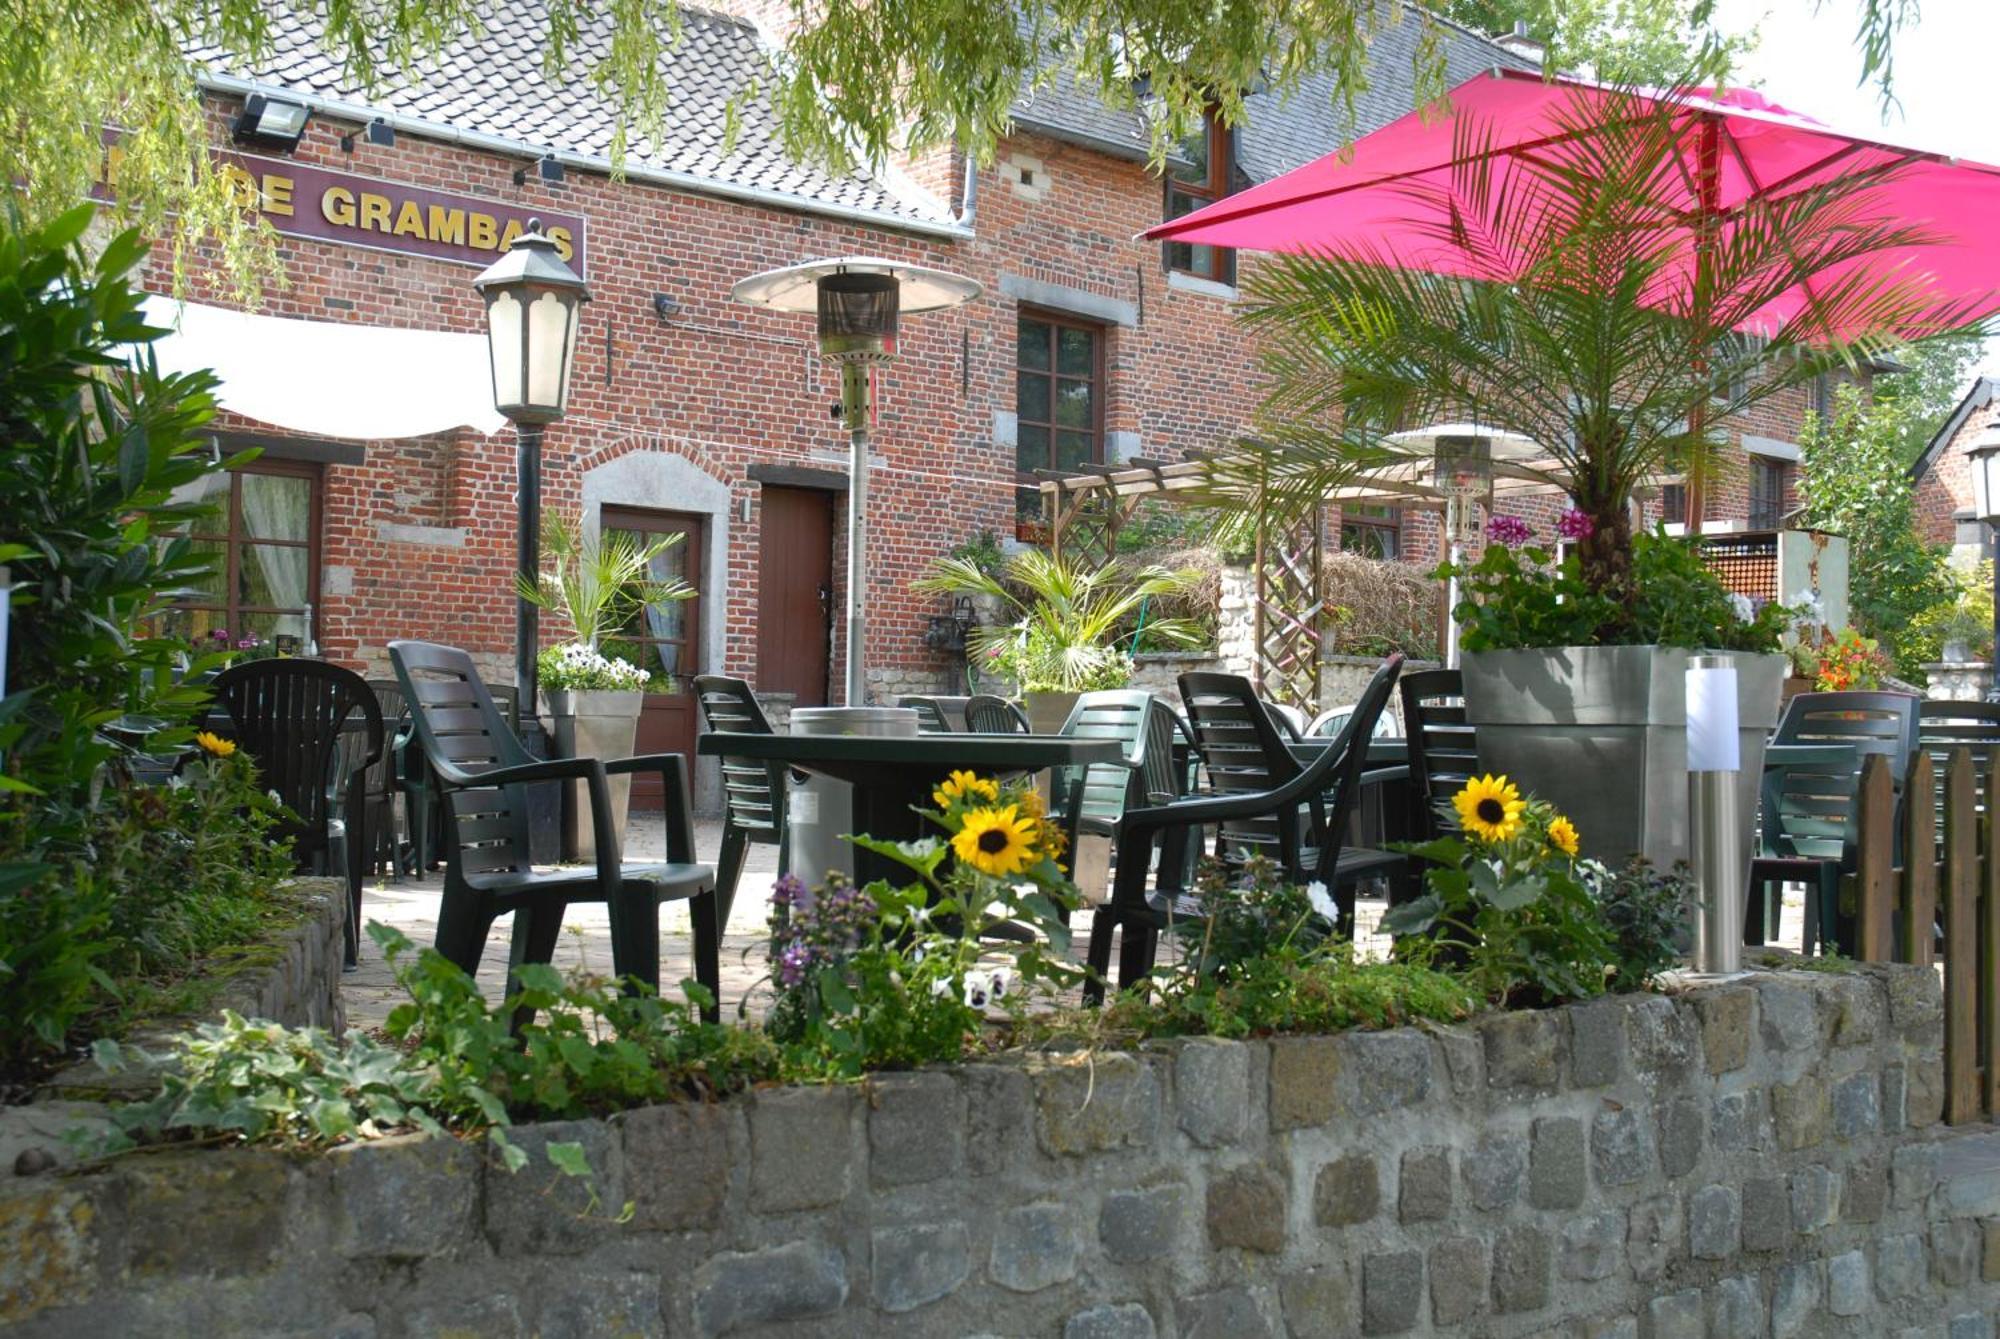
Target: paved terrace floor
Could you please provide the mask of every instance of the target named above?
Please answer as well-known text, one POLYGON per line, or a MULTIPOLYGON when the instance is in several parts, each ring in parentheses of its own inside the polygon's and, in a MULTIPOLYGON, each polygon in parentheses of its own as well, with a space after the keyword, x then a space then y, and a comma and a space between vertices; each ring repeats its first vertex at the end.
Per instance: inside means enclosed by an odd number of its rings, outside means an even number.
MULTIPOLYGON (((722 948, 722 1006, 728 1018, 742 1005, 751 1017, 759 1016, 770 1000, 765 983, 765 921, 768 893, 776 872, 776 848, 752 844, 722 948)), ((394 926, 422 946, 434 940, 442 880, 435 872, 424 878, 372 879, 364 891, 363 918, 394 926)), ((404 997, 374 944, 364 942, 360 966, 343 980, 349 1026, 376 1028, 404 997)), ((608 919, 602 906, 587 903, 570 908, 554 960, 559 967, 581 966, 608 973, 611 963, 608 919)), ((662 983, 676 983, 692 975, 688 919, 684 905, 662 907, 662 983)), ((512 917, 502 917, 493 928, 477 977, 488 999, 498 1002, 503 994, 512 917)), ((629 859, 663 859, 664 840, 657 815, 633 814, 627 840, 629 859)), ((1363 953, 1386 954, 1389 940, 1375 932, 1385 904, 1364 899, 1357 905, 1358 943, 1363 953)), ((1778 943, 1797 947, 1802 929, 1802 904, 1795 890, 1787 890, 1778 943)), ((720 820, 697 821, 696 843, 699 859, 713 864, 721 842, 720 820)), ((1087 910, 1076 918, 1073 957, 1081 961, 1091 922, 1087 910)))

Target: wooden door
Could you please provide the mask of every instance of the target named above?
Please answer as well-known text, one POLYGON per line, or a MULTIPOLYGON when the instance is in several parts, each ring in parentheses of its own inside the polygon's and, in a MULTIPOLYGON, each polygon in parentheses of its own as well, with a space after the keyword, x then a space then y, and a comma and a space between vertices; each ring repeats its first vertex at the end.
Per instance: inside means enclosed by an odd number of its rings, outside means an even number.
MULTIPOLYGON (((662 602, 644 610, 625 628, 619 640, 634 648, 645 667, 672 677, 673 692, 647 694, 639 721, 635 753, 673 752, 687 757, 692 777, 695 741, 699 723, 692 685, 692 677, 702 672, 702 579, 706 526, 703 516, 605 506, 601 526, 608 532, 627 532, 648 543, 676 533, 682 538, 652 562, 652 579, 678 578, 697 593, 686 600, 662 602)), ((631 807, 654 811, 661 806, 661 789, 657 774, 638 773, 632 778, 631 807)))
POLYGON ((792 693, 795 706, 819 706, 827 704, 831 665, 833 508, 836 494, 827 491, 766 485, 762 490, 758 617, 758 655, 755 686, 759 691, 792 693))

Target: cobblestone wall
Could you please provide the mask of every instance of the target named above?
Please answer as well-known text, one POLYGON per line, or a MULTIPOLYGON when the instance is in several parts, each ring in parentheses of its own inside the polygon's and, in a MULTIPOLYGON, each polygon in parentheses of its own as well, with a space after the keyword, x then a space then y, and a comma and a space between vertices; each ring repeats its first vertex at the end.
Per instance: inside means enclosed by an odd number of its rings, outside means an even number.
POLYGON ((0 1198, 0 1318, 22 1336, 129 1333, 385 1335, 1004 1336, 1116 1339, 1414 1334, 1487 1339, 1725 1339, 1860 1336, 1990 1339, 2000 1280, 2000 1162, 1993 1134, 1947 1137, 1941 1127, 1938 981, 1921 968, 1771 975, 1548 1012, 1497 1015, 1465 1027, 1242 1043, 1213 1041, 879 1077, 860 1087, 767 1090, 721 1106, 664 1107, 516 1132, 533 1161, 517 1176, 486 1166, 478 1148, 449 1140, 395 1139, 312 1159, 207 1151, 127 1160, 86 1176, 13 1178, 0 1198), (581 1142, 599 1173, 594 1191, 550 1171, 541 1150, 555 1140, 581 1142))

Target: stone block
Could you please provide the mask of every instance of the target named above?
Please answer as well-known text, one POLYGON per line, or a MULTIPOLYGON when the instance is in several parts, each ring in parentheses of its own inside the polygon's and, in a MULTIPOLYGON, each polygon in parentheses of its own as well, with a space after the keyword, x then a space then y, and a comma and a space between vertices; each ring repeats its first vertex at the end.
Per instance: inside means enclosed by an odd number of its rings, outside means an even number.
POLYGON ((1818 1075, 1808 1073, 1792 1084, 1778 1083, 1771 1090, 1775 1129, 1779 1149, 1790 1151, 1816 1146, 1827 1138, 1830 1121, 1830 1110, 1826 1083, 1818 1075))
POLYGON ((1340 1111, 1339 1086, 1341 1049, 1335 1037, 1321 1036, 1276 1037, 1271 1044, 1268 1086, 1271 1130, 1278 1131, 1319 1126, 1330 1122, 1340 1111))
POLYGON ((1408 1223, 1442 1220, 1450 1215, 1453 1204, 1453 1175, 1450 1148, 1439 1146, 1407 1149, 1402 1155, 1400 1167, 1398 1209, 1401 1222, 1408 1223))
POLYGON ((1211 1175, 1207 1187, 1206 1222, 1209 1241, 1216 1249, 1234 1248, 1276 1255, 1284 1250, 1287 1220, 1285 1181, 1267 1168, 1253 1165, 1211 1175))
POLYGON ((1790 1184, 1792 1226, 1795 1231, 1810 1234, 1816 1233, 1831 1225, 1838 1217, 1839 1178, 1825 1165, 1813 1164, 1801 1168, 1791 1175, 1790 1184))
POLYGON ((1035 1073, 1036 1132, 1042 1151, 1054 1156, 1074 1156, 1126 1147, 1150 1147, 1156 1138, 1160 1112, 1159 1084, 1150 1068, 1131 1055, 1117 1053, 1095 1055, 1088 1063, 1055 1065, 1035 1073))
POLYGON ((1759 1280, 1754 1277, 1735 1277, 1721 1280, 1710 1291, 1709 1308, 1710 1312, 1709 1333, 1711 1339, 1761 1339, 1764 1327, 1764 1306, 1759 1280))
POLYGON ((1343 1052, 1340 1063, 1348 1110, 1352 1115, 1367 1117, 1422 1104, 1431 1092, 1433 1049, 1428 1038, 1421 1033, 1406 1029, 1381 1033, 1351 1032, 1338 1038, 1343 1052))
POLYGON ((1314 1219, 1320 1226, 1347 1226, 1372 1219, 1380 1208, 1380 1184, 1376 1160, 1372 1155, 1357 1153, 1344 1156, 1322 1167, 1316 1175, 1314 1194, 1314 1219))
POLYGON ((507 1136, 526 1156, 526 1163, 514 1174, 495 1167, 485 1179, 485 1233, 497 1252, 526 1255, 571 1254, 584 1251, 615 1230, 613 1218, 624 1201, 621 1152, 616 1131, 603 1121, 588 1120, 541 1123, 510 1128, 507 1136), (557 1143, 580 1143, 591 1174, 587 1179, 569 1176, 550 1162, 548 1146, 557 1143))
POLYGON ((1639 1321, 1636 1315, 1593 1317, 1584 1321, 1577 1332, 1581 1339, 1639 1339, 1639 1321))
POLYGON ((1253 1294, 1243 1288, 1226 1288, 1179 1300, 1176 1310, 1181 1339, 1275 1339, 1274 1332, 1253 1294))
POLYGON ((529 1333, 516 1298, 496 1293, 482 1297, 419 1301, 401 1317, 403 1333, 453 1339, 475 1335, 480 1339, 526 1339, 529 1333))
POLYGON ((699 1266, 692 1279, 693 1311, 698 1334, 718 1336, 757 1325, 827 1316, 840 1309, 849 1292, 844 1261, 839 1251, 826 1243, 797 1241, 761 1251, 719 1254, 699 1266))
POLYGON ((896 1313, 911 1311, 947 1297, 961 1285, 971 1272, 971 1249, 966 1225, 958 1220, 942 1223, 875 1229, 871 1236, 871 1276, 873 1301, 885 1312, 896 1313))
POLYGON ((1981 1237, 1979 1225, 1974 1221, 1961 1219, 1934 1223, 1930 1226, 1931 1278, 1942 1288, 1957 1288, 1970 1286, 1979 1272, 1981 1237))
POLYGON ((1887 990, 1891 1025, 1906 1036, 1920 1039, 1927 1030, 1943 1021, 1942 982, 1934 969, 1903 966, 1881 968, 1887 990))
POLYGON ((1915 1234, 1897 1234, 1880 1239, 1876 1244, 1875 1281, 1876 1293, 1886 1302, 1919 1295, 1924 1289, 1928 1278, 1928 1260, 1923 1238, 1915 1234))
POLYGON ((1790 1244, 1793 1235, 1791 1190, 1784 1176, 1747 1178, 1741 1186, 1741 1249, 1750 1252, 1768 1252, 1782 1250, 1790 1244))
POLYGON ((1754 991, 1748 988, 1732 987, 1700 990, 1693 997, 1700 1024, 1702 1047, 1708 1073, 1713 1076, 1741 1069, 1748 1061, 1753 1018, 1754 991))
POLYGON ((1430 1031, 1439 1048, 1453 1095, 1462 1099, 1478 1097, 1485 1090, 1484 1045, 1476 1031, 1462 1027, 1433 1027, 1430 1031))
POLYGON ((1627 1014, 1628 1041, 1633 1070, 1655 1087, 1674 1085, 1692 1076, 1700 1063, 1700 1027, 1695 1010, 1665 996, 1647 994, 1628 997, 1627 1014))
POLYGON ((1947 1331, 1947 1339, 1993 1339, 1993 1321, 1988 1316, 1977 1313, 1964 1313, 1950 1318, 1947 1331))
POLYGON ((1981 1254, 1980 1277, 1983 1282, 1990 1283, 2000 1282, 2000 1219, 1988 1219, 1981 1222, 1981 1254))
POLYGON ((555 1286, 538 1294, 535 1339, 594 1339, 609 1335, 624 1336, 660 1333, 663 1328, 661 1279, 659 1273, 637 1269, 594 1269, 574 1275, 564 1272, 555 1286))
POLYGON ((1575 1088, 1585 1089, 1606 1087, 1615 1084, 1625 1073, 1627 1053, 1624 1004, 1619 1001, 1611 1000, 1569 1008, 1571 1046, 1570 1063, 1570 1082, 1575 1088))
POLYGON ((1740 1244, 1741 1218, 1738 1192, 1733 1186, 1713 1183, 1690 1194, 1688 1209, 1688 1242, 1690 1255, 1697 1260, 1724 1260, 1736 1255, 1740 1244))
POLYGON ((477 1230, 482 1161, 475 1147, 446 1137, 406 1136, 341 1146, 324 1155, 331 1174, 334 1248, 342 1257, 414 1260, 450 1253, 469 1243, 477 1230))
POLYGON ((852 1087, 782 1087, 756 1091, 748 1110, 751 1154, 750 1204, 757 1212, 783 1212, 823 1207, 839 1202, 847 1196, 855 1157, 853 1127, 857 1095, 852 1087))
POLYGON ((622 1139, 626 1194, 633 1207, 633 1227, 679 1233, 713 1226, 726 1203, 731 1183, 732 1131, 739 1129, 743 1117, 736 1106, 689 1102, 641 1108, 624 1114, 617 1122, 622 1139))
POLYGON ((1815 1316, 1823 1302, 1825 1290, 1825 1263, 1816 1259, 1785 1265, 1777 1271, 1773 1292, 1771 1319, 1772 1339, 1798 1339, 1811 1333, 1815 1316))
POLYGON ((1828 978, 1824 1005, 1833 1016, 1832 1041, 1835 1046, 1864 1045, 1875 1041, 1887 1031, 1887 1002, 1876 983, 1867 977, 1835 977, 1828 978))
POLYGON ((1888 1204, 1889 1178, 1887 1164, 1878 1157, 1857 1162, 1849 1166, 1842 1178, 1840 1218, 1853 1223, 1873 1223, 1880 1219, 1888 1204))
POLYGON ((1570 1218, 1560 1229, 1559 1274, 1566 1280, 1596 1281, 1612 1277, 1623 1265, 1627 1226, 1626 1213, 1619 1209, 1609 1209, 1570 1218))
POLYGON ((1858 1249, 1829 1258, 1827 1262, 1827 1280, 1828 1309, 1837 1317, 1851 1317, 1861 1315, 1871 1303, 1870 1273, 1866 1254, 1858 1249))
POLYGON ((1345 1266, 1330 1265, 1291 1271, 1279 1277, 1279 1292, 1285 1327, 1291 1339, 1347 1339, 1355 1333, 1352 1288, 1345 1266))
POLYGON ((1900 1134, 1908 1128, 1908 1089, 1907 1068, 1901 1063, 1891 1063, 1884 1066, 1882 1073, 1882 1099, 1881 1128, 1885 1134, 1900 1134))
POLYGON ((1891 1156, 1891 1184, 1894 1207, 1901 1209, 1918 1209, 1925 1205, 1938 1182, 1938 1150, 1935 1144, 1904 1144, 1894 1149, 1891 1156))
POLYGON ((1416 1251, 1372 1253, 1363 1259, 1362 1332, 1368 1335, 1390 1335, 1404 1333, 1415 1327, 1423 1294, 1423 1255, 1416 1251))
POLYGON ((1186 1201, 1187 1190, 1179 1182, 1135 1189, 1111 1191, 1104 1196, 1099 1214, 1099 1240, 1107 1257, 1118 1264, 1138 1264, 1164 1255, 1172 1250, 1178 1237, 1186 1201))
POLYGON ((1567 1059, 1569 1010, 1519 1010, 1491 1015, 1479 1024, 1483 1040, 1486 1078, 1490 1088, 1503 1091, 1553 1093, 1560 1088, 1567 1059))
POLYGON ((1174 1087, 1180 1129, 1198 1146, 1209 1148, 1232 1144, 1242 1137, 1251 1105, 1249 1089, 1249 1046, 1239 1041, 1203 1038, 1183 1042, 1176 1051, 1174 1087))
POLYGON ((1766 1146, 1766 1102, 1764 1090, 1758 1087, 1738 1092, 1718 1095, 1713 1099, 1710 1120, 1710 1141, 1715 1150, 1723 1153, 1757 1151, 1766 1146))
POLYGON ((74 1307, 89 1300, 101 1275, 117 1269, 115 1248, 104 1240, 106 1230, 117 1222, 116 1187, 100 1182, 62 1182, 43 1177, 39 1184, 15 1182, 0 1199, 0 1328, 54 1306, 74 1307))
POLYGON ((995 1226, 989 1268, 991 1279, 1002 1287, 1015 1292, 1032 1292, 1064 1282, 1075 1275, 1079 1250, 1073 1210, 1068 1204, 1045 1202, 1020 1206, 1001 1214, 995 1226))
POLYGON ((1541 1117, 1533 1121, 1530 1147, 1529 1200, 1533 1207, 1541 1209, 1574 1209, 1582 1204, 1586 1188, 1584 1133, 1581 1121, 1572 1117, 1541 1117))
POLYGON ((284 1160, 261 1151, 223 1150, 132 1160, 120 1173, 126 1203, 129 1268, 134 1275, 175 1277, 190 1274, 255 1274, 277 1262, 284 1243, 288 1174, 284 1160))
POLYGON ((1817 992, 1801 974, 1779 972, 1759 975, 1756 981, 1761 1038, 1767 1050, 1780 1054, 1793 1054, 1813 1049, 1819 1042, 1819 1014, 1817 992))
POLYGON ((970 1065, 960 1071, 967 1108, 965 1154, 968 1171, 977 1176, 988 1176, 1017 1167, 1025 1155, 1036 1126, 1034 1094, 1029 1074, 1016 1065, 970 1065))
POLYGON ((1467 1188, 1469 1202, 1480 1211, 1496 1211, 1511 1206, 1519 1196, 1528 1161, 1528 1140, 1522 1136, 1509 1134, 1487 1134, 1474 1147, 1464 1152, 1461 1159, 1461 1176, 1467 1188))
POLYGON ((1830 1097, 1832 1128, 1836 1138, 1847 1141, 1874 1135, 1880 1126, 1880 1102, 1878 1077, 1873 1071, 1863 1071, 1836 1081, 1832 1087, 1830 1097))
POLYGON ((1662 1171, 1670 1178, 1684 1177, 1694 1171, 1701 1157, 1706 1120, 1702 1103, 1696 1097, 1681 1095, 1663 1102, 1657 1107, 1658 1147, 1662 1171))
POLYGON ((1703 1298, 1699 1288, 1652 1297, 1645 1306, 1650 1339, 1706 1339, 1703 1298))
POLYGON ((1550 1233, 1538 1227, 1517 1224, 1498 1233, 1493 1244, 1491 1286, 1495 1311, 1502 1314, 1535 1311, 1548 1305, 1551 1291, 1552 1247, 1550 1233))
POLYGON ((1905 1124, 1912 1129, 1925 1129, 1935 1125, 1942 1119, 1945 1095, 1943 1065, 1934 1043, 1930 1048, 1934 1054, 1911 1058, 1906 1066, 1905 1124))
POLYGON ((1141 1304, 1136 1302, 1092 1307, 1074 1314, 1064 1324, 1063 1339, 1155 1339, 1156 1328, 1150 1312, 1141 1304))
POLYGON ((1678 1197, 1672 1193, 1639 1201, 1630 1208, 1627 1241, 1627 1255, 1635 1277, 1641 1281, 1653 1281, 1660 1278, 1680 1252, 1683 1218, 1678 1197))
POLYGON ((1637 1111, 1627 1107, 1605 1108, 1594 1117, 1591 1138, 1593 1166, 1598 1183, 1606 1187, 1634 1184, 1644 1179, 1651 1171, 1654 1159, 1645 1123, 1637 1111))
POLYGON ((1429 1277, 1433 1325, 1440 1327, 1456 1324, 1479 1314, 1486 1304, 1490 1274, 1486 1244, 1480 1238, 1451 1236, 1432 1246, 1429 1253, 1429 1277))
POLYGON ((955 1075, 947 1072, 932 1071, 872 1076, 865 1091, 868 1104, 869 1168, 871 1180, 881 1186, 921 1183, 958 1175, 965 1165, 966 1096, 955 1075))

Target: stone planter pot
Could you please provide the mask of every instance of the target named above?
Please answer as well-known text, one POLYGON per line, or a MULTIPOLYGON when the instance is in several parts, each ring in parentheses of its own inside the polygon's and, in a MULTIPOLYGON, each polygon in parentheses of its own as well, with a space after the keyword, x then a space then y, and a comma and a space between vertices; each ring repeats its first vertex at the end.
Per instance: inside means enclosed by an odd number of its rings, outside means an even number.
MULTIPOLYGON (((1685 684, 1688 651, 1651 645, 1470 652, 1463 659, 1467 720, 1476 727, 1482 769, 1510 776, 1522 788, 1555 805, 1578 826, 1584 854, 1614 865, 1638 851, 1664 869, 1688 855, 1685 684)), ((1736 654, 1741 772, 1738 804, 1746 852, 1753 834, 1765 740, 1775 722, 1787 660, 1781 655, 1736 654)))
MULTIPOLYGON (((553 690, 544 694, 544 704, 550 720, 550 734, 555 755, 563 758, 594 757, 607 761, 632 756, 645 693, 638 691, 594 690, 553 690)), ((596 845, 585 782, 567 782, 563 821, 565 859, 587 862, 596 860, 596 845)), ((625 835, 631 777, 620 775, 606 778, 615 829, 622 850, 625 835)))
POLYGON ((1969 641, 1965 639, 1952 639, 1944 641, 1941 651, 1941 662, 1946 663, 1967 663, 1973 660, 1969 641))
POLYGON ((1782 680, 1780 694, 1780 704, 1788 703, 1792 698, 1804 693, 1815 691, 1815 681, 1812 677, 1792 674, 1787 674, 1782 680))
POLYGON ((1023 694, 1023 706, 1033 733, 1052 735, 1060 733, 1081 693, 1074 692, 1029 692, 1023 694))

